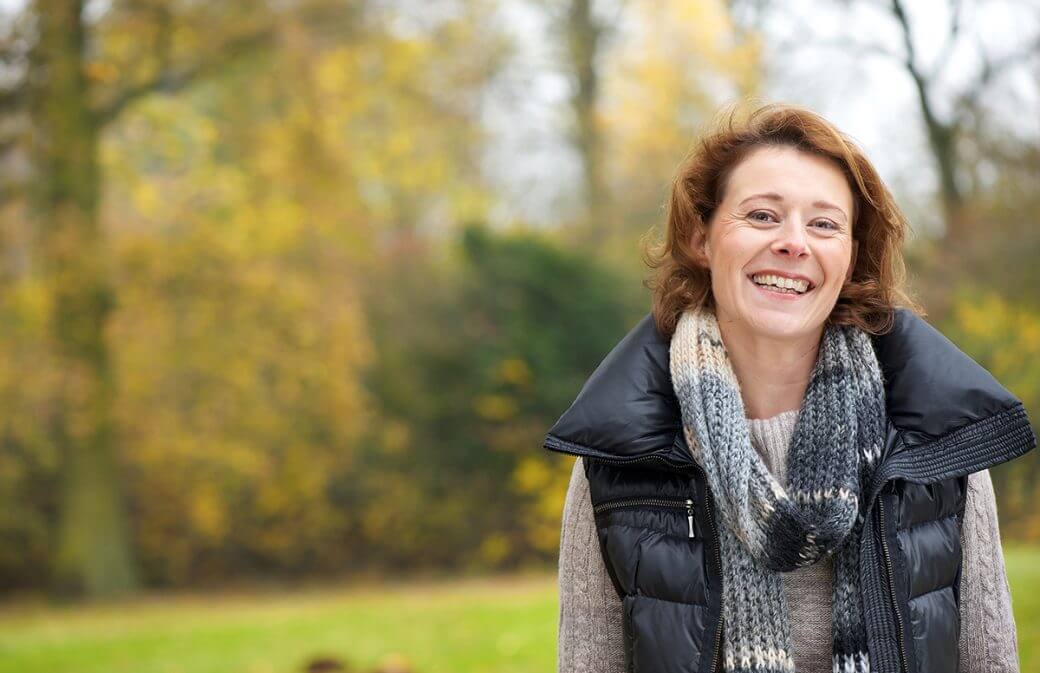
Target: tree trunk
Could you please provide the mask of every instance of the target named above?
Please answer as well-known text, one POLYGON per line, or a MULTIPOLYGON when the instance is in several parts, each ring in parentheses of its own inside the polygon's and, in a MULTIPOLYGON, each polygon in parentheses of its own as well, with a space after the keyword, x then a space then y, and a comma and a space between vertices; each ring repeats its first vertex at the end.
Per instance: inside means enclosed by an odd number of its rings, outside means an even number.
POLYGON ((50 299, 48 330, 60 380, 48 426, 62 460, 62 487, 53 579, 55 588, 61 595, 107 596, 135 589, 137 582, 123 500, 113 425, 114 384, 104 329, 113 304, 107 253, 98 221, 99 169, 97 152, 99 125, 92 112, 89 84, 84 75, 85 32, 81 0, 37 0, 34 7, 40 34, 31 56, 30 97, 32 128, 31 154, 35 172, 30 195, 36 227, 36 251, 50 299))
POLYGON ((576 85, 571 97, 571 104, 574 115, 573 142, 582 160, 583 168, 583 192, 585 207, 584 220, 580 223, 577 235, 578 242, 592 250, 602 249, 616 232, 609 201, 610 195, 606 185, 603 157, 603 134, 597 115, 600 93, 599 75, 596 61, 602 46, 604 29, 593 15, 591 0, 573 0, 569 7, 566 26, 566 36, 571 66, 576 85))

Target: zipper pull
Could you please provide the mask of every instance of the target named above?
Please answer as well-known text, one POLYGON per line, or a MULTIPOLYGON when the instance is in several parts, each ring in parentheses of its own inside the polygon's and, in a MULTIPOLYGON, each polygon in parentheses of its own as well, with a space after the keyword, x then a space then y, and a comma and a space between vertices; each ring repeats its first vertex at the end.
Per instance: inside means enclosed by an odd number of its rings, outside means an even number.
POLYGON ((689 538, 694 538, 693 517, 693 499, 686 499, 686 505, 688 517, 689 531, 689 538))

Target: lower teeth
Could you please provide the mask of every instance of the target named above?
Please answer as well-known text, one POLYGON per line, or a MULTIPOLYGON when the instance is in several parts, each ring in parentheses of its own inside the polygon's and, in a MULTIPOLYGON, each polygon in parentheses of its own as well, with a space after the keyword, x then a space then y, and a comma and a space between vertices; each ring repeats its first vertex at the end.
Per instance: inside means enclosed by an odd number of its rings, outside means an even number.
POLYGON ((765 285, 760 284, 759 287, 764 287, 768 289, 777 292, 788 293, 801 294, 793 289, 787 288, 780 288, 775 286, 765 285))

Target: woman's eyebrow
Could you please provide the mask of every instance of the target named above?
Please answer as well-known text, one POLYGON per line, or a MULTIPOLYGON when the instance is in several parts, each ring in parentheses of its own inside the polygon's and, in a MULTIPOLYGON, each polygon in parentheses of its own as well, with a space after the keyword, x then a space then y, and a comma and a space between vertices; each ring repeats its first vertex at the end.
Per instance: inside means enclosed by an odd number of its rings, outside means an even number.
POLYGON ((758 198, 763 198, 779 202, 783 202, 784 200, 782 196, 775 192, 767 192, 765 193, 754 194, 742 200, 738 206, 742 205, 748 201, 758 198))
MULTIPOLYGON (((783 196, 775 192, 767 192, 752 195, 742 200, 738 206, 741 206, 748 201, 758 198, 762 198, 778 202, 784 202, 783 196)), ((829 202, 821 200, 817 200, 812 205, 816 208, 836 211, 847 219, 847 216, 841 208, 829 202)))

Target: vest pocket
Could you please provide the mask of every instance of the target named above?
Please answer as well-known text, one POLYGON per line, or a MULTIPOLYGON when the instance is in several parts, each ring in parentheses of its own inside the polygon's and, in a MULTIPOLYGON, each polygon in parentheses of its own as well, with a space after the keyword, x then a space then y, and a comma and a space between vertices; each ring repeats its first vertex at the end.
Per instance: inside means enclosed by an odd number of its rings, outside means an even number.
POLYGON ((694 501, 692 497, 682 498, 649 498, 636 497, 632 498, 621 498, 596 504, 593 508, 594 515, 615 510, 627 508, 638 508, 645 509, 649 508, 674 509, 684 510, 687 518, 687 530, 688 538, 696 538, 694 522, 694 501))
POLYGON ((692 540, 656 530, 619 523, 613 523, 598 529, 608 570, 614 577, 620 594, 633 594, 665 600, 704 606, 707 602, 707 581, 703 541, 698 538, 692 540))

